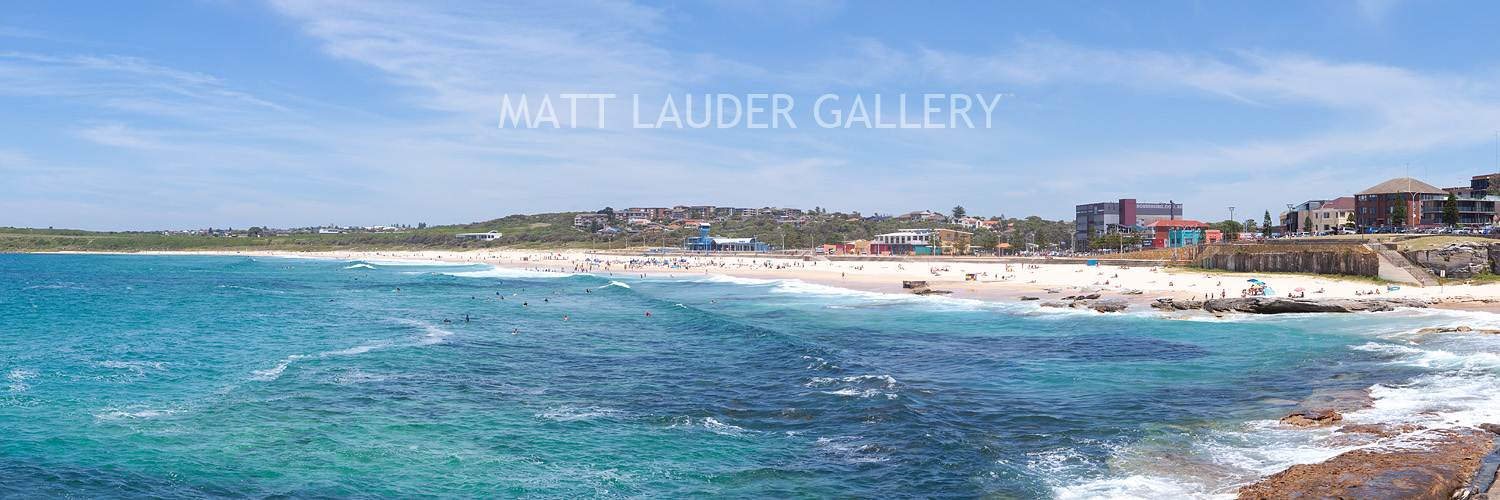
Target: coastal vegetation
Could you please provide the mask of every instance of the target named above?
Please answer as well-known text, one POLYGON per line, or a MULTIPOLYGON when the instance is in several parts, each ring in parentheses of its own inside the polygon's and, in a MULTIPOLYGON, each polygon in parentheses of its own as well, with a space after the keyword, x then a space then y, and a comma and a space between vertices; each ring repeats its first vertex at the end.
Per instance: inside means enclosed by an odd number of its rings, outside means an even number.
MULTIPOLYGON (((650 229, 601 233, 594 228, 572 226, 576 212, 526 215, 520 214, 480 222, 412 228, 396 232, 320 234, 316 231, 274 232, 259 227, 217 231, 215 236, 167 234, 158 231, 118 232, 0 227, 0 252, 208 250, 264 250, 313 251, 363 249, 467 249, 500 247, 616 249, 631 248, 680 247, 685 239, 699 234, 694 228, 650 229), (455 235, 462 233, 480 233, 494 231, 504 235, 492 241, 464 240, 455 235)), ((800 249, 874 237, 879 234, 919 228, 957 228, 952 224, 931 221, 883 220, 836 213, 819 215, 801 225, 786 223, 771 216, 737 217, 712 224, 711 235, 735 238, 753 237, 779 248, 800 249)), ((960 229, 974 233, 972 249, 983 252, 1057 249, 1070 242, 1071 226, 1033 216, 1020 219, 996 217, 998 229, 960 229)))

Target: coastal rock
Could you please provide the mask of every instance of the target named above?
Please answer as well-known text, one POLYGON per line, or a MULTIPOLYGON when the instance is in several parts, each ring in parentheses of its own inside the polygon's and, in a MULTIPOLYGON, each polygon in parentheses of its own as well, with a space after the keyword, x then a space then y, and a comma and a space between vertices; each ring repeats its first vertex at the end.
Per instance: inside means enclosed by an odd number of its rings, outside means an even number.
POLYGON ((1142 290, 1134 289, 1123 289, 1117 292, 1117 293, 1121 295, 1141 295, 1144 293, 1142 290))
POLYGON ((1449 243, 1441 249, 1427 250, 1420 250, 1404 252, 1412 261, 1428 270, 1434 275, 1438 275, 1442 270, 1448 278, 1469 278, 1484 271, 1490 266, 1489 259, 1490 254, 1485 245, 1469 242, 1449 243))
POLYGON ((1039 297, 1027 296, 1022 296, 1018 298, 1021 301, 1033 301, 1040 300, 1040 298, 1039 297))
POLYGON ((1387 438, 1427 429, 1427 427, 1417 424, 1403 424, 1399 425, 1389 424, 1359 424, 1340 427, 1335 431, 1341 433, 1368 434, 1383 438, 1387 438))
POLYGON ((924 295, 947 294, 951 294, 952 292, 948 290, 943 290, 927 288, 919 288, 912 291, 913 294, 924 295))
POLYGON ((1071 296, 1066 296, 1061 298, 1060 300, 1069 300, 1073 301, 1086 300, 1095 300, 1099 299, 1102 295, 1095 293, 1090 294, 1071 296))
POLYGON ((1313 427, 1326 425, 1342 420, 1343 416, 1336 411, 1331 409, 1325 409, 1323 410, 1313 410, 1294 412, 1282 417, 1279 421, 1280 423, 1299 427, 1313 427))
POLYGON ((1180 301, 1165 297, 1159 299, 1151 304, 1151 307, 1163 310, 1190 310, 1203 309, 1204 305, 1203 301, 1195 300, 1184 300, 1180 301))
POLYGON ((1129 305, 1127 302, 1121 301, 1100 301, 1094 303, 1091 307, 1095 310, 1102 313, 1120 312, 1127 309, 1129 305))
POLYGON ((1313 299, 1270 297, 1248 297, 1246 298, 1229 298, 1211 299, 1204 302, 1203 308, 1214 313, 1233 312, 1263 314, 1332 312, 1343 313, 1361 311, 1375 312, 1392 310, 1397 307, 1426 308, 1428 303, 1424 300, 1395 298, 1379 299, 1313 299))
POLYGON ((1339 498, 1382 500, 1387 499, 1448 500, 1455 491, 1467 486, 1481 466, 1481 459, 1495 448, 1495 435, 1478 429, 1461 428, 1432 431, 1420 434, 1419 446, 1412 447, 1361 449, 1342 454, 1321 463, 1296 465, 1239 489, 1238 500, 1334 499, 1339 498))
POLYGON ((1500 334, 1500 329, 1475 329, 1465 326, 1458 327, 1446 327, 1426 328, 1418 330, 1417 333, 1422 334, 1461 332, 1487 334, 1500 334))
POLYGON ((1066 302, 1058 301, 1045 302, 1038 305, 1042 307, 1059 308, 1086 308, 1093 309, 1099 312, 1118 312, 1126 310, 1130 304, 1124 301, 1108 300, 1104 301, 1086 300, 1074 300, 1066 302))

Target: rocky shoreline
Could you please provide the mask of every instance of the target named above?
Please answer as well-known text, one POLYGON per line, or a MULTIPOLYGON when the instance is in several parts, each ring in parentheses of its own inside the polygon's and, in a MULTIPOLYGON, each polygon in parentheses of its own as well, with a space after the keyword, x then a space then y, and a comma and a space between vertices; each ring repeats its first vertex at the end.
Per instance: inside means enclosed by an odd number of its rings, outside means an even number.
POLYGON ((1296 465, 1239 489, 1238 500, 1305 500, 1312 499, 1415 500, 1488 499, 1487 490, 1494 476, 1493 460, 1486 460, 1496 449, 1496 434, 1487 430, 1471 428, 1452 428, 1402 433, 1411 428, 1393 428, 1386 426, 1349 426, 1339 432, 1362 433, 1383 437, 1403 435, 1409 439, 1403 446, 1391 445, 1353 450, 1317 464, 1296 465), (1488 476, 1481 474, 1481 469, 1488 469, 1488 476))
POLYGON ((1340 313, 1389 311, 1399 307, 1424 308, 1429 307, 1429 301, 1422 299, 1396 298, 1374 299, 1318 299, 1267 297, 1247 297, 1245 298, 1226 298, 1202 300, 1177 300, 1170 298, 1157 299, 1151 306, 1158 309, 1180 311, 1201 309, 1215 314, 1234 313, 1267 314, 1302 313, 1340 313))
POLYGON ((1393 424, 1345 424, 1342 412, 1353 412, 1369 408, 1375 403, 1368 390, 1335 392, 1307 399, 1301 404, 1314 410, 1293 411, 1280 419, 1282 425, 1299 428, 1337 427, 1332 436, 1321 441, 1322 445, 1339 447, 1362 446, 1319 463, 1296 465, 1238 489, 1237 500, 1345 499, 1350 500, 1443 499, 1487 499, 1500 461, 1496 451, 1500 444, 1500 425, 1486 424, 1477 428, 1446 426, 1434 413, 1430 421, 1393 424))
MULTIPOLYGON (((1396 298, 1374 299, 1317 299, 1266 297, 1229 298, 1198 300, 1192 299, 1180 300, 1169 297, 1162 297, 1149 304, 1150 307, 1165 311, 1183 311, 1202 310, 1218 315, 1233 313, 1260 314, 1309 313, 1338 313, 1390 311, 1400 307, 1427 308, 1432 303, 1425 299, 1396 298)), ((1040 307, 1092 309, 1101 312, 1121 312, 1129 308, 1132 302, 1121 299, 1102 299, 1098 292, 1063 297, 1057 300, 1039 303, 1040 307)), ((1023 296, 1018 300, 1029 301, 1039 300, 1039 297, 1023 296)))

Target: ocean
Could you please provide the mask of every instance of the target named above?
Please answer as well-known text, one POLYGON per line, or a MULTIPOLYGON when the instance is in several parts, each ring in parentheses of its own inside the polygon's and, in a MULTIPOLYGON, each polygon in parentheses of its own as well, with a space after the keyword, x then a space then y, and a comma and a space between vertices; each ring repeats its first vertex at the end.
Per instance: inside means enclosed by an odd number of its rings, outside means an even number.
POLYGON ((1500 421, 1500 336, 1462 333, 1418 334, 1426 326, 1500 327, 1500 315, 1438 310, 1175 319, 1150 311, 1106 314, 964 299, 855 291, 801 282, 693 274, 670 277, 525 271, 480 264, 220 256, 0 255, 0 498, 285 498, 289 499, 668 498, 946 499, 1233 498, 1235 487, 1297 463, 1319 462, 1351 448, 1327 444, 1331 431, 1282 429, 1274 420, 1316 402, 1369 389, 1374 407, 1346 414, 1346 423, 1434 422, 1461 425, 1500 421))

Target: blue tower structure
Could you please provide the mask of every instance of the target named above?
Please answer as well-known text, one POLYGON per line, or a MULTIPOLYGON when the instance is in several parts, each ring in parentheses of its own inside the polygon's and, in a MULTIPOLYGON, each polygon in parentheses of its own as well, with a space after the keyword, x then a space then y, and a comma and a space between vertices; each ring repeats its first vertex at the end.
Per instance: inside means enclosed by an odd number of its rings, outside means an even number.
POLYGON ((720 251, 765 252, 770 250, 768 245, 758 242, 753 238, 732 238, 710 237, 709 233, 711 225, 707 223, 698 224, 699 236, 688 238, 683 245, 683 249, 687 251, 699 251, 703 252, 720 251))

